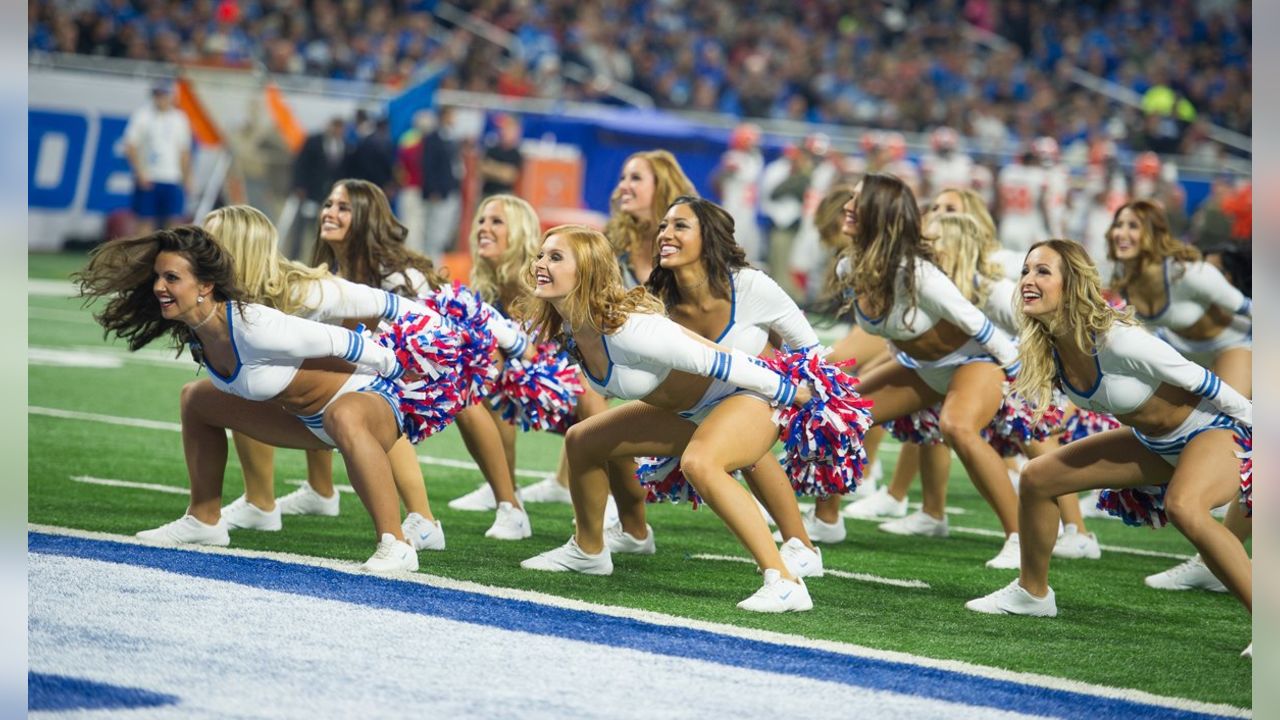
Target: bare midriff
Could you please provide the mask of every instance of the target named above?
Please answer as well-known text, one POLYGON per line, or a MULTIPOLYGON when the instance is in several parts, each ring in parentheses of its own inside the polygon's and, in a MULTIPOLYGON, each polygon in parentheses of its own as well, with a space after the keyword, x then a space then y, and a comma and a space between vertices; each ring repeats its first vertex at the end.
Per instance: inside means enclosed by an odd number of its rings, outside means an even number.
POLYGON ((1146 435, 1158 437, 1169 433, 1178 428, 1187 418, 1200 401, 1199 397, 1184 389, 1166 384, 1161 384, 1154 394, 1135 411, 1115 416, 1119 421, 1126 425, 1136 428, 1146 435))
POLYGON ((348 380, 356 367, 347 361, 337 358, 306 359, 287 387, 272 399, 291 414, 303 416, 319 413, 348 380))
POLYGON ((952 353, 967 343, 971 338, 963 331, 948 321, 940 320, 930 329, 921 335, 910 340, 892 340, 893 344, 913 359, 921 361, 931 361, 940 359, 952 353))

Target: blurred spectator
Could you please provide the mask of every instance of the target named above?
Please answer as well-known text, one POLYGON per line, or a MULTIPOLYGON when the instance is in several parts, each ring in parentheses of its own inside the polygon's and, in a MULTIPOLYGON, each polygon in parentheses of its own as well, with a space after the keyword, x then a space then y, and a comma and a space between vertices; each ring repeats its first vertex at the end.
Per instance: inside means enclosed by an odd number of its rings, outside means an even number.
POLYGON ((771 276, 793 297, 801 296, 790 276, 784 269, 789 267, 792 244, 800 225, 805 194, 809 187, 813 166, 812 158, 798 147, 789 145, 779 157, 765 165, 761 180, 761 209, 770 222, 768 261, 771 276))
POLYGON ((712 176, 711 183, 723 207, 734 220, 734 235, 737 242, 745 251, 748 262, 757 263, 763 260, 763 245, 757 215, 759 189, 764 165, 759 146, 762 130, 754 124, 743 124, 734 129, 729 139, 729 146, 712 176))
POLYGON ((451 249, 451 243, 456 240, 460 215, 461 168, 458 143, 451 135, 453 111, 450 107, 442 107, 435 118, 428 116, 424 118, 424 127, 428 127, 422 145, 422 192, 426 230, 422 252, 438 264, 442 263, 444 254, 451 249))
POLYGON ((298 214, 300 221, 294 223, 294 240, 289 244, 292 251, 291 257, 309 257, 308 245, 315 233, 315 225, 321 205, 327 197, 334 183, 343 177, 349 151, 346 139, 345 123, 342 118, 334 116, 329 122, 324 131, 307 136, 294 162, 293 175, 293 192, 300 202, 298 214))
POLYGON ((496 115, 495 122, 497 129, 497 141, 486 148, 480 167, 482 182, 481 197, 487 197, 498 194, 514 194, 523 168, 523 156, 520 150, 520 144, 523 136, 520 121, 513 115, 503 113, 496 115))
POLYGON ((423 181, 422 168, 423 142, 426 134, 430 132, 434 123, 431 111, 423 110, 414 114, 412 128, 401 137, 396 155, 395 176, 400 188, 397 198, 397 212, 407 231, 405 243, 410 248, 421 253, 426 246, 425 227, 426 222, 422 187, 423 181))
POLYGON ((380 187, 388 197, 395 197, 393 182, 393 172, 395 161, 395 148, 390 133, 389 119, 383 117, 370 122, 371 131, 359 139, 346 161, 344 176, 366 180, 380 187))
POLYGON ((185 212, 186 192, 190 189, 192 136, 187 116, 173 105, 173 87, 169 81, 162 81, 152 86, 150 102, 132 113, 124 131, 124 150, 134 178, 132 207, 137 219, 135 228, 138 233, 145 233, 181 218, 185 212))

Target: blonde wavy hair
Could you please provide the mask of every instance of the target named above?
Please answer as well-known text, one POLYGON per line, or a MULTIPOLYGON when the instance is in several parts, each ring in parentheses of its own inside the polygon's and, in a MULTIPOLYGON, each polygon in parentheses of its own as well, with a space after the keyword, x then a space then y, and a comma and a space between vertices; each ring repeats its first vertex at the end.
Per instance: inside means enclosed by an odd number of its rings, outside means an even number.
POLYGON ((988 237, 998 250, 997 230, 995 222, 980 194, 970 188, 948 187, 941 190, 937 193, 928 213, 926 213, 927 219, 934 217, 932 207, 943 194, 950 193, 956 194, 961 198, 962 214, 971 216, 978 224, 985 237, 988 237))
POLYGON ((1144 200, 1137 200, 1125 204, 1117 209, 1107 233, 1107 256, 1114 264, 1112 289, 1123 296, 1150 265, 1161 263, 1167 258, 1172 258, 1182 266, 1186 263, 1201 260, 1201 254, 1196 248, 1178 240, 1170 231, 1165 211, 1154 203, 1144 200), (1140 227, 1139 254, 1135 260, 1121 261, 1116 257, 1112 231, 1119 222, 1120 214, 1129 209, 1138 219, 1140 227))
POLYGON ((1069 342, 1081 349, 1096 354, 1096 338, 1104 335, 1117 323, 1128 325, 1135 324, 1132 309, 1117 309, 1109 304, 1103 295, 1100 275, 1090 256, 1078 242, 1062 239, 1053 239, 1032 244, 1029 252, 1041 247, 1051 248, 1059 257, 1058 269, 1062 276, 1062 300, 1058 311, 1046 320, 1026 316, 1019 302, 1015 311, 1021 326, 1019 352, 1022 367, 1013 388, 1042 412, 1050 403, 1053 388, 1058 384, 1058 370, 1053 356, 1057 337, 1069 337, 1069 342))
POLYGON ((616 255, 633 252, 642 240, 651 240, 657 237, 657 225, 676 198, 684 195, 697 196, 696 189, 681 167, 673 154, 664 149, 638 152, 628 157, 623 166, 634 158, 644 160, 649 166, 654 176, 655 186, 648 220, 641 221, 619 209, 620 193, 616 187, 610 198, 611 215, 605 229, 605 234, 610 241, 616 255))
POLYGON ((216 209, 204 217, 203 227, 232 258, 238 283, 249 302, 265 305, 291 315, 310 308, 305 307, 306 284, 331 276, 326 264, 314 268, 286 258, 279 252, 279 238, 275 227, 263 213, 249 205, 235 205, 216 209))
POLYGON ((488 197, 481 201, 474 216, 469 236, 472 262, 471 288, 489 303, 502 302, 505 290, 516 289, 516 296, 523 296, 531 292, 532 286, 526 282, 528 275, 527 271, 538 252, 541 240, 538 216, 530 204, 521 198, 508 194, 499 194, 488 197), (502 256, 495 263, 480 257, 478 253, 478 233, 481 214, 489 203, 496 203, 501 209, 508 232, 507 247, 502 256))
POLYGON ((926 238, 933 240, 937 266, 952 280, 963 295, 976 306, 983 307, 988 299, 994 283, 1003 278, 1003 270, 1000 264, 992 259, 992 255, 999 246, 994 237, 986 234, 973 216, 965 214, 946 214, 931 217, 925 230, 926 238), (971 277, 978 282, 970 282, 971 277))
MULTIPOLYGON (((523 296, 517 303, 515 314, 528 325, 537 329, 537 342, 557 341, 567 346, 573 328, 589 327, 603 335, 613 334, 624 324, 631 313, 665 314, 662 302, 642 286, 629 289, 624 288, 621 272, 608 239, 599 231, 581 225, 562 225, 549 229, 542 237, 540 246, 556 234, 566 240, 577 267, 577 283, 562 303, 559 311, 549 302, 531 294, 523 296)), ((526 271, 532 286, 534 269, 531 262, 526 271)))

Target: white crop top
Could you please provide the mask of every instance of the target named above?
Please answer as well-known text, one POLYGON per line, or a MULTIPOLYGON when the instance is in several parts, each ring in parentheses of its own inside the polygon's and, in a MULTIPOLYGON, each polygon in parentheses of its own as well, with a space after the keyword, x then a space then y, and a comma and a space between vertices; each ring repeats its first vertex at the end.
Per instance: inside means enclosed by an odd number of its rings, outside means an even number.
POLYGON ((1122 415, 1134 412, 1146 403, 1162 384, 1169 384, 1210 400, 1222 412, 1248 425, 1252 426, 1252 403, 1237 391, 1224 383, 1212 372, 1186 359, 1168 344, 1140 327, 1116 323, 1097 343, 1095 359, 1097 378, 1092 388, 1082 390, 1071 386, 1062 371, 1059 358, 1055 350, 1054 358, 1061 384, 1073 403, 1084 409, 1122 415))
POLYGON ((1165 306, 1152 316, 1134 313, 1145 324, 1167 328, 1175 332, 1186 329, 1200 320, 1210 307, 1216 305, 1233 314, 1249 319, 1242 329, 1251 329, 1252 307, 1251 299, 1244 296, 1241 291, 1229 283, 1217 268, 1203 261, 1178 263, 1182 267, 1176 267, 1172 259, 1166 258, 1164 266, 1165 306))
MULTIPOLYGON (((222 375, 205 362, 215 387, 225 392, 254 401, 265 401, 279 395, 293 379, 305 359, 335 357, 354 363, 366 372, 394 379, 404 372, 393 352, 348 329, 288 315, 263 305, 228 303, 225 311, 236 361, 235 367, 229 375, 222 375)), ((391 312, 396 306, 391 304, 380 315, 387 318, 398 317, 391 312)), ((406 305, 413 304, 381 291, 375 291, 406 305)))
POLYGON ((1015 295, 1017 291, 1017 285, 1013 280, 1002 278, 992 283, 983 311, 995 324, 999 328, 1015 339, 1020 333, 1019 321, 1014 309, 1015 295))
POLYGON ((673 370, 718 379, 772 399, 775 404, 786 405, 794 399, 796 387, 779 375, 757 363, 756 359, 741 350, 721 351, 695 340, 680 325, 660 314, 632 313, 621 327, 611 335, 601 336, 609 365, 603 378, 596 378, 581 364, 588 381, 603 395, 628 400, 642 399, 656 390, 673 370))
POLYGON ((930 330, 940 321, 948 321, 971 337, 1004 367, 1012 367, 1017 361, 1017 350, 1011 339, 1004 331, 997 328, 985 314, 966 299, 951 280, 934 264, 920 259, 916 264, 915 279, 918 305, 910 310, 905 286, 906 268, 901 269, 896 280, 892 307, 882 317, 874 319, 866 316, 854 300, 856 321, 861 328, 870 334, 886 338, 891 341, 912 340, 930 330))
POLYGON ((792 299, 767 274, 752 268, 742 268, 733 274, 731 286, 731 310, 729 324, 715 342, 729 348, 737 349, 752 355, 759 355, 768 344, 770 331, 774 332, 793 350, 809 349, 819 343, 818 337, 804 314, 792 299))

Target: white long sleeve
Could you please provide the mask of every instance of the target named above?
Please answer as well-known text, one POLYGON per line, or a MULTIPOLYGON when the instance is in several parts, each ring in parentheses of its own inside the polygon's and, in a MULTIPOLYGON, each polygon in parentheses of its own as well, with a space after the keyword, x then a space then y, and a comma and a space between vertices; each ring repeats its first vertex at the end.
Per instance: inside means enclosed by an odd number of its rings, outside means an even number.
POLYGON ((1225 383, 1212 372, 1186 359, 1167 343, 1135 327, 1116 327, 1108 335, 1108 348, 1123 367, 1132 371, 1135 375, 1146 378, 1154 386, 1164 382, 1210 400, 1219 410, 1245 424, 1252 426, 1252 403, 1239 392, 1225 383))
POLYGON ((1017 370, 1017 349, 1010 337, 997 327, 984 313, 965 298, 947 275, 930 262, 921 262, 918 266, 916 281, 917 300, 920 308, 933 317, 946 320, 960 329, 976 341, 1005 368, 1017 370))
POLYGON ((359 334, 344 328, 288 315, 262 305, 243 305, 243 317, 236 317, 230 320, 234 329, 238 355, 244 360, 248 360, 245 355, 251 354, 256 361, 271 359, 287 359, 298 360, 328 357, 341 358, 357 365, 367 367, 386 377, 398 377, 403 371, 392 351, 368 340, 359 334))
POLYGON ((1191 291, 1192 296, 1204 307, 1215 305, 1231 313, 1252 318, 1252 301, 1237 288, 1229 283, 1218 269, 1206 262, 1187 263, 1183 276, 1177 281, 1187 285, 1191 291))

